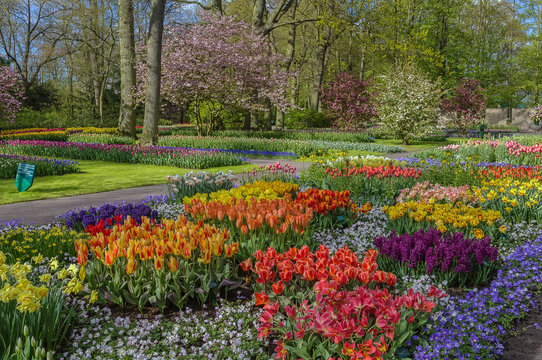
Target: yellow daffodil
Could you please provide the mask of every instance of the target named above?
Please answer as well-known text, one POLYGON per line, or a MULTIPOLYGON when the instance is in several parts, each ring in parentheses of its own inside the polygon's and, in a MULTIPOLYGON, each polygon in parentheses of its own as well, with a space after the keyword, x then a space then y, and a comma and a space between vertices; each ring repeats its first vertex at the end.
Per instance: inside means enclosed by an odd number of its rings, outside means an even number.
POLYGON ((95 290, 94 289, 91 293, 89 301, 89 304, 91 304, 95 303, 98 299, 98 292, 95 290))

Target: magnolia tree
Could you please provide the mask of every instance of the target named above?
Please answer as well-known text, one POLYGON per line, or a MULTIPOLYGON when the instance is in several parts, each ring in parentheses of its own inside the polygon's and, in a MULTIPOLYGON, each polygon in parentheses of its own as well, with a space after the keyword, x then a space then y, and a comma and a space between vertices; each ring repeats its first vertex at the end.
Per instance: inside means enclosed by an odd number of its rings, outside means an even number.
POLYGON ((486 109, 486 98, 483 94, 483 89, 478 81, 470 79, 463 78, 458 84, 453 95, 449 97, 444 98, 440 104, 443 114, 448 116, 452 125, 460 129, 465 136, 469 127, 477 124, 484 117, 486 109))
POLYGON ((393 73, 380 77, 378 103, 377 108, 380 119, 387 129, 406 144, 414 139, 428 134, 434 130, 437 124, 440 113, 439 105, 441 100, 441 86, 440 81, 433 82, 426 76, 411 66, 406 66, 393 73))
POLYGON ((362 81, 356 78, 353 74, 343 72, 335 77, 333 81, 322 91, 322 103, 326 112, 335 119, 334 125, 337 129, 353 131, 366 128, 377 115, 376 106, 374 103, 374 95, 370 88, 370 83, 367 81, 362 81))
POLYGON ((5 121, 13 122, 17 113, 21 108, 24 95, 24 88, 20 76, 10 66, 0 66, 0 120, 5 121))
MULTIPOLYGON (((284 60, 283 56, 273 53, 270 43, 265 37, 255 34, 251 26, 232 17, 202 13, 200 23, 165 29, 162 51, 162 77, 161 90, 163 98, 178 106, 185 106, 194 114, 199 135, 206 124, 207 133, 214 125, 224 108, 244 109, 257 111, 267 109, 270 104, 277 106, 285 112, 290 105, 286 95, 286 90, 293 73, 281 70, 284 60), (205 113, 207 118, 202 118, 205 113)), ((143 95, 145 84, 145 64, 143 60, 138 67, 138 93, 143 95)))

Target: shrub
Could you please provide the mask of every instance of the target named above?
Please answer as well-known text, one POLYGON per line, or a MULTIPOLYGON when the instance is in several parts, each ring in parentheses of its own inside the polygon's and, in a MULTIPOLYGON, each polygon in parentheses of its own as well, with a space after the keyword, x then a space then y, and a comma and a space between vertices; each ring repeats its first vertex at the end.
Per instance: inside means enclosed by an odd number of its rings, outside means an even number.
POLYGON ((440 106, 443 113, 449 116, 451 125, 458 127, 462 132, 464 136, 466 136, 468 128, 478 123, 485 115, 487 98, 483 94, 483 90, 479 82, 471 79, 462 78, 455 89, 454 95, 443 99, 440 106))
POLYGON ((377 115, 376 107, 374 103, 374 95, 370 88, 370 82, 360 80, 350 73, 343 72, 337 75, 334 79, 322 93, 322 103, 328 114, 335 118, 334 125, 337 129, 346 130, 359 130, 368 127, 377 115))
POLYGON ((326 128, 331 126, 331 119, 327 117, 322 113, 315 110, 309 109, 303 110, 292 110, 285 115, 285 124, 288 129, 301 129, 322 128, 326 128))
POLYGON ((410 65, 408 65, 390 74, 380 77, 378 105, 378 114, 387 129, 406 144, 415 139, 433 132, 437 124, 440 111, 439 107, 441 94, 441 85, 440 81, 433 82, 425 75, 421 73, 410 65))

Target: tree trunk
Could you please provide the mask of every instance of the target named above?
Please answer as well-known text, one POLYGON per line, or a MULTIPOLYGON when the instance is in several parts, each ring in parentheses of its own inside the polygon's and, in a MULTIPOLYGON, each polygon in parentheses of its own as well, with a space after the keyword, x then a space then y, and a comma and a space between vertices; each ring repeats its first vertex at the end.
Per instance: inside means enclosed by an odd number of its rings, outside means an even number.
POLYGON ((326 66, 326 56, 330 45, 331 29, 330 27, 327 27, 325 31, 324 37, 317 47, 316 53, 315 66, 313 75, 313 79, 311 83, 311 88, 309 96, 309 108, 313 110, 319 111, 320 107, 320 92, 326 66))
POLYGON ((365 76, 366 61, 365 60, 366 53, 366 49, 365 45, 362 45, 361 49, 360 62, 360 77, 359 75, 360 80, 364 80, 365 76))
POLYGON ((96 49, 91 49, 90 56, 90 63, 91 69, 90 73, 92 77, 91 82, 92 86, 93 100, 93 116, 95 120, 99 118, 99 106, 100 88, 99 75, 100 77, 99 65, 97 59, 96 49))
POLYGON ((68 62, 69 66, 68 73, 68 95, 67 99, 68 105, 68 116, 70 123, 71 124, 74 119, 74 111, 73 100, 74 96, 73 85, 73 61, 71 51, 69 54, 68 52, 68 57, 69 61, 68 62))
MULTIPOLYGON (((287 72, 290 68, 294 58, 295 54, 296 30, 297 25, 293 21, 295 20, 297 7, 297 1, 294 1, 290 9, 290 15, 292 22, 289 26, 286 53, 286 59, 282 69, 287 72)), ((276 113, 276 129, 284 130, 284 113, 281 109, 277 108, 276 113)), ((290 93, 292 99, 292 93, 296 92, 295 91, 295 83, 291 84, 290 93)))
POLYGON ((120 62, 121 98, 119 120, 119 130, 122 135, 128 136, 136 138, 136 120, 135 103, 132 91, 136 84, 135 59, 134 21, 133 4, 133 0, 118 0, 119 12, 119 33, 120 55, 120 62))
POLYGON ((211 9, 221 14, 222 15, 224 14, 223 9, 223 7, 222 0, 212 0, 212 2, 211 9))
POLYGON ((143 131, 141 141, 141 145, 155 145, 158 137, 158 125, 160 109, 160 94, 161 72, 161 56, 162 40, 165 6, 166 0, 152 0, 149 27, 149 32, 147 44, 147 83, 143 131))
POLYGON ((244 130, 250 130, 251 124, 251 111, 247 110, 246 112, 245 110, 244 126, 244 130))
POLYGON ((259 128, 259 116, 258 111, 254 110, 251 110, 250 113, 250 128, 251 130, 255 130, 259 128))

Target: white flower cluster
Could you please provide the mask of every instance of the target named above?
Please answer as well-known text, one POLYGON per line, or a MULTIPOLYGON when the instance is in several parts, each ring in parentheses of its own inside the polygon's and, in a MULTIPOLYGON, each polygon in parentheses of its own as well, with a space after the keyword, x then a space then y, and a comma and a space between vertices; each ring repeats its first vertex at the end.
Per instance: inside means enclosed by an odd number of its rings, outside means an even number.
POLYGON ((345 246, 347 246, 360 256, 363 256, 367 250, 374 248, 374 237, 387 236, 388 232, 384 229, 387 221, 387 217, 380 208, 374 208, 369 213, 362 215, 358 221, 350 227, 345 229, 323 230, 316 232, 313 236, 313 240, 323 244, 329 248, 333 252, 345 246))
POLYGON ((186 196, 192 196, 198 193, 208 193, 224 189, 230 189, 233 185, 235 178, 231 171, 226 173, 219 171, 216 173, 211 173, 203 171, 195 173, 191 171, 182 176, 178 175, 172 176, 168 174, 167 179, 168 191, 171 199, 175 201, 179 201, 186 196))
POLYGON ((260 310, 253 310, 252 302, 238 303, 218 302, 216 309, 211 310, 193 311, 189 308, 175 316, 150 315, 124 316, 114 316, 109 308, 94 307, 90 308, 83 302, 75 301, 81 316, 69 339, 71 344, 62 355, 63 359, 194 359, 251 359, 266 360, 270 358, 266 353, 267 344, 257 338, 258 329, 255 325, 260 314, 260 310))
POLYGON ((152 209, 157 211, 159 218, 173 219, 177 219, 179 215, 186 215, 184 208, 184 204, 180 203, 174 203, 167 202, 163 203, 158 203, 151 206, 152 209))
POLYGON ((214 174, 207 172, 203 171, 195 173, 191 171, 187 173, 182 176, 178 175, 173 176, 169 175, 167 177, 167 181, 170 183, 179 183, 181 182, 189 186, 195 186, 204 183, 212 184, 220 186, 226 182, 233 182, 235 178, 231 170, 227 173, 220 171, 214 174))

